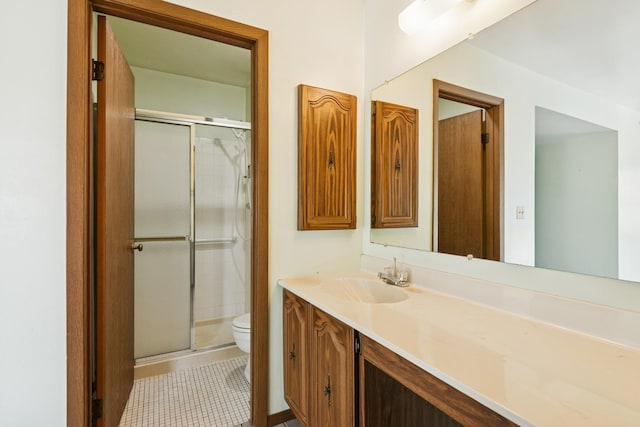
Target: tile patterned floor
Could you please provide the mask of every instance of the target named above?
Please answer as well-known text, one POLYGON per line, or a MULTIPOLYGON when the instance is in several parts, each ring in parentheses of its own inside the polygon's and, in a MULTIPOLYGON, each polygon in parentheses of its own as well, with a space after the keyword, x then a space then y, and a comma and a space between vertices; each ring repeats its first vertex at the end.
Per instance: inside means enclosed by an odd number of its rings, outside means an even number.
MULTIPOLYGON (((285 423, 276 425, 275 427, 302 427, 302 425, 296 420, 286 421, 285 423)), ((242 425, 236 427, 254 427, 248 423, 243 423, 242 425)))
POLYGON ((248 355, 203 366, 152 377, 136 380, 119 427, 228 427, 241 425, 249 419, 249 386, 244 377, 243 372, 248 355))

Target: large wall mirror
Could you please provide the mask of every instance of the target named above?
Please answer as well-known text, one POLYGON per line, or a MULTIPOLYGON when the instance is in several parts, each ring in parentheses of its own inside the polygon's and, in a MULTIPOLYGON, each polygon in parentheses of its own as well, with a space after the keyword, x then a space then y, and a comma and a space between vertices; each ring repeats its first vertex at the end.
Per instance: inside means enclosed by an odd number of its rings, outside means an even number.
MULTIPOLYGON (((434 125, 440 118, 434 118, 434 79, 504 99, 503 150, 501 154, 500 225, 500 261, 510 263, 640 282, 640 77, 640 58, 636 46, 640 36, 640 3, 636 0, 595 1, 567 0, 538 0, 529 6, 377 88, 372 93, 372 99, 413 107, 419 110, 419 187, 417 228, 371 229, 371 242, 381 244, 430 251, 434 251, 434 195, 443 189, 434 188, 434 125)), ((447 105, 442 105, 439 112, 447 111, 447 105)))

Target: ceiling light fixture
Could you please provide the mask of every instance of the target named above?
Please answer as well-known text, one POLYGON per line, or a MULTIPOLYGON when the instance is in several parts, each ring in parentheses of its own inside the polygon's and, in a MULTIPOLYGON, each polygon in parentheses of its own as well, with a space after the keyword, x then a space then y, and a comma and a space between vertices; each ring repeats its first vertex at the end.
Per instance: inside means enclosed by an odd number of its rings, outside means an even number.
POLYGON ((410 35, 415 33, 424 28, 426 24, 464 1, 471 2, 475 0, 416 0, 405 8, 398 16, 398 24, 402 31, 410 35))

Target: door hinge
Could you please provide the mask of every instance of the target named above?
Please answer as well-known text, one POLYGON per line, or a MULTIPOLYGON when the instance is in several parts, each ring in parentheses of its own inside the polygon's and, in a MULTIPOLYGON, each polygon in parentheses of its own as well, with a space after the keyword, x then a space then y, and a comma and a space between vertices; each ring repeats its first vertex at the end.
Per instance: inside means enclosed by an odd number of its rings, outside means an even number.
POLYGON ((372 104, 372 115, 376 115, 377 111, 377 105, 374 101, 372 104))
POLYGON ((104 67, 105 67, 104 63, 100 61, 92 60, 92 80, 97 81, 102 81, 104 78, 104 67))
POLYGON ((354 339, 354 346, 355 354, 357 355, 361 355, 361 347, 360 336, 358 335, 356 335, 354 339))
POLYGON ((482 133, 481 136, 481 142, 483 146, 484 147, 487 143, 488 145, 489 139, 489 134, 487 133, 482 133))
POLYGON ((376 221, 376 215, 374 214, 372 214, 371 219, 371 225, 375 225, 376 221))
POLYGON ((93 399, 92 404, 92 415, 93 419, 97 419, 102 417, 103 415, 103 399, 93 399))

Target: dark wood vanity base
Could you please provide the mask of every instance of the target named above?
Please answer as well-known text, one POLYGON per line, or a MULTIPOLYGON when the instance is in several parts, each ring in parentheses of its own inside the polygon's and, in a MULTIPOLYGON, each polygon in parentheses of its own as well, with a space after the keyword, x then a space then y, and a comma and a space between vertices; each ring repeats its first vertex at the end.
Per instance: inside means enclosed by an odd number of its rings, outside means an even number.
POLYGON ((360 377, 361 391, 360 395, 361 427, 405 427, 440 426, 444 427, 473 426, 483 427, 490 426, 515 426, 515 424, 456 389, 452 387, 383 346, 361 334, 360 377))

